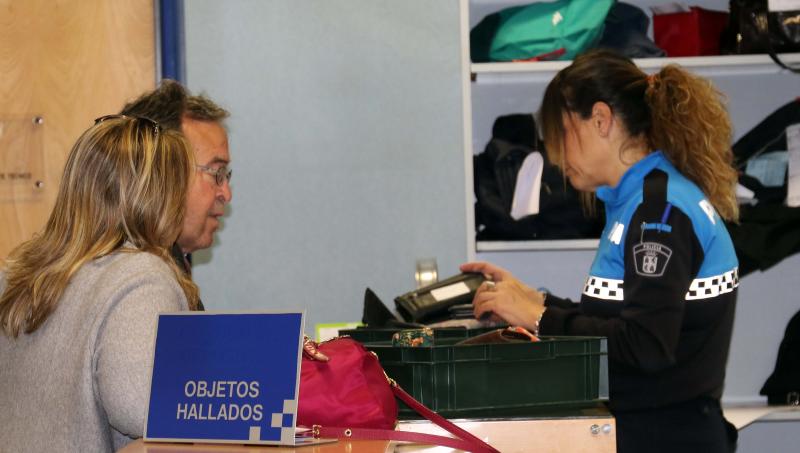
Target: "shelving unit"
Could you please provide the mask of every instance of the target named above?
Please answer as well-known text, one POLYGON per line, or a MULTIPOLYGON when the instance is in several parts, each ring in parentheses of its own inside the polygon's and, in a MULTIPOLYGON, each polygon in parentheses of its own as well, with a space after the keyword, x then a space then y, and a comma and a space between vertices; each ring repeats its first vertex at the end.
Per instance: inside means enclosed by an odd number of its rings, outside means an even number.
MULTIPOLYGON (((553 294, 577 300, 594 257, 598 239, 475 242, 474 222, 473 155, 482 151, 490 137, 493 121, 498 115, 537 111, 545 87, 556 72, 571 63, 566 61, 526 63, 493 63, 471 64, 469 52, 469 31, 484 16, 507 7, 522 4, 528 0, 460 0, 461 24, 464 140, 465 198, 467 213, 467 253, 470 260, 487 261, 504 268, 532 287, 544 287, 553 294)), ((788 320, 798 309, 792 287, 780 283, 793 280, 800 265, 800 255, 795 255, 765 272, 749 274, 741 284, 723 399, 728 404, 766 404, 758 392, 774 366, 776 352, 788 320), (749 333, 754 331, 765 332, 756 339, 749 333)), ((640 59, 634 61, 648 73, 666 64, 676 63, 711 79, 727 97, 736 140, 776 109, 800 95, 800 76, 780 68, 766 55, 742 55, 675 58, 640 59)), ((779 424, 764 424, 749 436, 762 440, 768 451, 785 451, 774 439, 785 438, 797 430, 795 424, 769 431, 763 426, 779 424)), ((724 10, 728 8, 728 0, 693 0, 691 4, 710 9, 724 10)), ((645 9, 665 0, 633 0, 628 2, 645 9)), ((800 65, 800 54, 783 54, 781 59, 790 64, 800 65)), ((740 448, 748 445, 747 431, 740 439, 740 448)))
MULTIPOLYGON (((486 15, 511 6, 528 3, 522 0, 462 0, 462 34, 464 69, 465 168, 467 172, 468 237, 475 238, 472 175, 472 156, 482 151, 491 136, 491 127, 495 118, 503 114, 535 112, 548 81, 560 70, 569 65, 570 61, 494 63, 471 63, 469 57, 469 33, 472 27, 486 15)), ((635 63, 647 72, 653 72, 667 64, 678 64, 700 75, 713 79, 730 100, 732 119, 737 130, 743 132, 753 126, 755 122, 780 105, 777 92, 790 92, 792 97, 800 95, 800 76, 794 75, 775 64, 768 55, 727 55, 721 56, 634 59, 635 63), (765 83, 756 85, 755 78, 765 83), (767 86, 774 92, 762 91, 767 86)), ((477 242, 471 239, 468 249, 470 256, 483 252, 504 252, 570 250, 591 250, 597 247, 598 239, 506 241, 477 242)), ((728 0, 698 0, 691 3, 709 9, 724 10, 728 8, 728 0)), ((664 2, 660 0, 638 0, 631 2, 650 15, 649 7, 664 2)), ((800 64, 800 53, 781 54, 782 60, 788 64, 800 64)))

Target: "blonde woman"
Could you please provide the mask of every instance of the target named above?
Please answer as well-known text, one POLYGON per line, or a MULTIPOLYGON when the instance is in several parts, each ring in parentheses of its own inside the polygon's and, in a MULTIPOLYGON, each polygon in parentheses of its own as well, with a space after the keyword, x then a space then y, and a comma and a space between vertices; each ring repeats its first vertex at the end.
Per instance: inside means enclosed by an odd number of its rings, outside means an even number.
POLYGON ((628 59, 607 51, 593 51, 577 57, 571 65, 558 73, 547 87, 540 112, 544 138, 552 162, 558 162, 575 189, 594 193, 605 205, 607 223, 578 305, 528 287, 506 271, 487 263, 468 263, 461 270, 488 273, 495 282, 479 289, 473 301, 476 317, 490 314, 545 335, 594 335, 608 337, 610 392, 609 405, 617 424, 618 452, 725 452, 730 448, 729 429, 719 406, 732 330, 738 282, 738 262, 723 220, 735 221, 739 212, 734 193, 737 174, 732 166, 730 121, 719 94, 709 82, 673 65, 647 76, 628 59))
POLYGON ((191 151, 179 132, 162 131, 155 122, 142 118, 111 116, 101 118, 77 140, 69 155, 53 210, 43 231, 12 251, 0 276, 0 430, 3 451, 114 451, 142 434, 157 313, 195 308, 198 298, 197 288, 173 261, 169 252, 179 233, 184 214, 186 191, 195 169, 191 151))

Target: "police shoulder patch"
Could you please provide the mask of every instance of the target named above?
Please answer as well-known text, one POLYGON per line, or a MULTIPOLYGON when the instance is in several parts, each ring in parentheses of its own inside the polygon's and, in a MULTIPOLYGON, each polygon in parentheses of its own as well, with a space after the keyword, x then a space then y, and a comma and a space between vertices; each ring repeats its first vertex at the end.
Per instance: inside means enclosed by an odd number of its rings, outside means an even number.
POLYGON ((636 244, 633 248, 633 255, 636 274, 646 277, 659 277, 663 275, 673 251, 668 247, 662 244, 655 242, 643 242, 636 244))

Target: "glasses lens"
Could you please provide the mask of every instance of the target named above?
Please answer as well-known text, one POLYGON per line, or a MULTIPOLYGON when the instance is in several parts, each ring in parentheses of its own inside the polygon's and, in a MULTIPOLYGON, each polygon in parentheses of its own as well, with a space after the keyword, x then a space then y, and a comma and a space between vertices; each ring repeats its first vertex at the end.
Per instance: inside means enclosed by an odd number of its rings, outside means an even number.
POLYGON ((222 186, 226 181, 230 181, 230 176, 231 178, 232 171, 223 166, 218 168, 215 173, 215 180, 218 186, 222 186))

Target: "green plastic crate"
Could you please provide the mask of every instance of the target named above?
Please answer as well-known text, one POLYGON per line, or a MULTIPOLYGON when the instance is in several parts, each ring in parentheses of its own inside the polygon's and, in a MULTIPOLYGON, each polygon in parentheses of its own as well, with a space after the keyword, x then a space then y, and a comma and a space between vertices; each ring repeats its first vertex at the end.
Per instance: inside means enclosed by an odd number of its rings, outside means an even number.
MULTIPOLYGON (((434 347, 394 347, 388 342, 365 343, 366 347, 376 353, 388 376, 394 379, 402 388, 428 407, 448 418, 458 418, 556 415, 596 406, 607 399, 607 369, 605 339, 598 337, 553 337, 534 343, 521 343, 454 346, 461 338, 437 339, 434 347)), ((400 418, 420 418, 413 410, 401 404, 400 418)))
MULTIPOLYGON (((346 335, 364 344, 386 342, 390 342, 394 333, 403 330, 414 330, 412 329, 386 328, 378 328, 361 327, 354 329, 343 329, 339 331, 339 335, 346 335)), ((434 333, 434 341, 443 340, 447 341, 452 340, 449 344, 496 329, 497 327, 469 329, 462 327, 448 327, 446 328, 436 328, 432 329, 434 333)))

